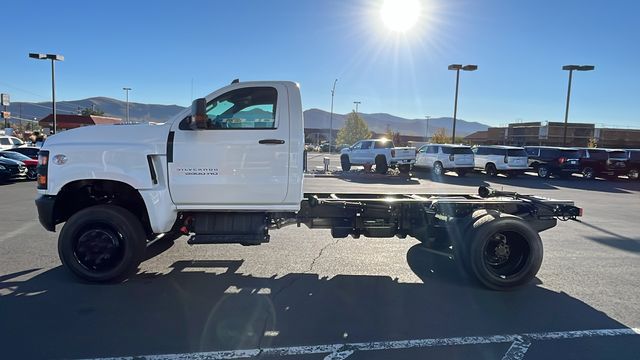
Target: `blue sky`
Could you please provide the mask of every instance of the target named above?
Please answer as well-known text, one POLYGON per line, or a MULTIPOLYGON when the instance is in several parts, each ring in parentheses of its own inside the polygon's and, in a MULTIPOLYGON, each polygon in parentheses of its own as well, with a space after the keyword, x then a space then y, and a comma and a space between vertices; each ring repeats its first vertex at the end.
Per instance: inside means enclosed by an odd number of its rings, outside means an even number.
POLYGON ((635 66, 640 56, 640 2, 612 0, 601 1, 553 0, 520 1, 502 0, 423 0, 418 25, 401 35, 386 28, 378 15, 381 1, 341 0, 311 1, 296 0, 170 1, 50 1, 8 0, 3 3, 3 51, 0 60, 0 91, 10 93, 13 101, 47 101, 50 97, 50 68, 46 62, 27 59, 27 52, 63 53, 65 61, 57 64, 57 96, 61 101, 97 96, 124 98, 122 86, 131 86, 130 100, 136 102, 189 105, 193 80, 193 96, 202 96, 238 77, 242 80, 292 80, 301 83, 304 107, 329 110, 331 85, 337 77, 335 112, 345 113, 353 109, 353 100, 361 101, 360 110, 367 113, 384 112, 411 118, 452 116, 455 74, 446 68, 451 63, 478 64, 480 70, 461 74, 459 118, 495 125, 516 121, 558 121, 563 119, 568 74, 560 69, 564 64, 593 64, 597 70, 574 74, 570 120, 640 127, 640 74, 635 66))

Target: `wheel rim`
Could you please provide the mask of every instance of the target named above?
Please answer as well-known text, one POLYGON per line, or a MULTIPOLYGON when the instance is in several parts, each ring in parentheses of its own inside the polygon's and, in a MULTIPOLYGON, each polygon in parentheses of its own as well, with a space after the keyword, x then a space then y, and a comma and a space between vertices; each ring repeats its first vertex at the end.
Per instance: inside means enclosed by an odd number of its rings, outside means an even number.
POLYGON ((442 173, 442 165, 440 163, 436 163, 434 166, 434 173, 437 175, 441 175, 442 173))
POLYGON ((27 179, 32 180, 36 179, 37 175, 37 174, 35 170, 28 170, 27 175, 27 179))
POLYGON ((593 169, 589 168, 585 168, 583 172, 583 176, 588 179, 590 179, 594 177, 594 174, 593 169))
POLYGON ((496 170, 494 166, 493 165, 489 165, 488 167, 487 165, 487 169, 486 171, 488 175, 493 176, 496 174, 496 170))
POLYGON ((543 178, 547 177, 548 173, 548 171, 546 167, 540 167, 538 170, 538 175, 543 178))
POLYGON ((526 265, 530 250, 528 243, 524 236, 516 232, 508 231, 510 232, 501 232, 493 234, 486 243, 483 250, 483 263, 486 268, 493 276, 504 279, 510 278, 518 275, 526 265))
POLYGON ((628 177, 633 180, 638 180, 638 179, 640 176, 640 171, 636 169, 629 170, 628 177))
POLYGON ((80 232, 79 235, 73 246, 73 253, 76 261, 83 267, 91 272, 100 273, 106 272, 111 270, 118 266, 122 261, 124 257, 124 240, 122 235, 106 224, 88 226, 80 232))

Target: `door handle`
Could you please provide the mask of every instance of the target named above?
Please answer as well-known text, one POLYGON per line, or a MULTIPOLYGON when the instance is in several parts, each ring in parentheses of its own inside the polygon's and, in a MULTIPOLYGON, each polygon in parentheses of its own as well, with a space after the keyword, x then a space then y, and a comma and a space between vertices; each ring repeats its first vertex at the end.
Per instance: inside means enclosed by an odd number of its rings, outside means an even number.
POLYGON ((258 141, 259 144, 284 144, 285 142, 284 140, 276 139, 263 139, 258 141))

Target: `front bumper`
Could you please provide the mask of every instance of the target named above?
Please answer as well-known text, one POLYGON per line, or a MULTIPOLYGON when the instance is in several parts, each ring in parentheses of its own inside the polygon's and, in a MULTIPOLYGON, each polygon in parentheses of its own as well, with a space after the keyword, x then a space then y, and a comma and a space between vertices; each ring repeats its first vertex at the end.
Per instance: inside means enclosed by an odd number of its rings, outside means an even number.
POLYGON ((47 195, 40 195, 35 201, 36 206, 37 208, 39 221, 44 228, 49 231, 55 231, 55 227, 54 208, 56 197, 47 195))

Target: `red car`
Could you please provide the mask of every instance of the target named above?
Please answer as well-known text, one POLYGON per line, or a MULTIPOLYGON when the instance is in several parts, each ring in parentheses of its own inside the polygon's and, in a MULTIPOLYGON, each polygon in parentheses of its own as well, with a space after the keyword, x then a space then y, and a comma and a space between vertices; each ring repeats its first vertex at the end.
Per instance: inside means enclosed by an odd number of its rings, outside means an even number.
POLYGON ((16 152, 8 151, 0 151, 0 157, 2 157, 22 162, 27 168, 27 173, 26 175, 28 180, 35 180, 37 176, 36 168, 39 161, 32 159, 25 155, 16 152))

